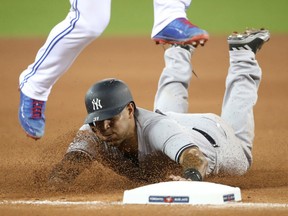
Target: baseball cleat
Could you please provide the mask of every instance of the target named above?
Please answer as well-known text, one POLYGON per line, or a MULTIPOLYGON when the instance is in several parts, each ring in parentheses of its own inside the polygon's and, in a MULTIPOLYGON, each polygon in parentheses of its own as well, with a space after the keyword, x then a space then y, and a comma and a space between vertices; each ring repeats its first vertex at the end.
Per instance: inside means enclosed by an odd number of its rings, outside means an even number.
POLYGON ((18 114, 19 121, 22 127, 28 136, 36 140, 41 138, 44 134, 45 124, 45 118, 44 113, 46 105, 46 102, 33 99, 23 94, 21 90, 20 91, 20 103, 19 107, 18 114))
POLYGON ((233 32, 230 36, 229 35, 227 40, 229 45, 229 50, 233 51, 234 50, 250 50, 254 52, 255 54, 261 49, 262 45, 270 39, 270 35, 269 31, 263 28, 260 29, 248 29, 243 33, 233 32))
POLYGON ((193 44, 193 46, 197 46, 199 44, 203 46, 207 40, 208 42, 209 37, 208 33, 204 30, 203 30, 189 22, 190 21, 185 18, 177 18, 166 26, 165 28, 152 38, 156 43, 157 44, 193 44))

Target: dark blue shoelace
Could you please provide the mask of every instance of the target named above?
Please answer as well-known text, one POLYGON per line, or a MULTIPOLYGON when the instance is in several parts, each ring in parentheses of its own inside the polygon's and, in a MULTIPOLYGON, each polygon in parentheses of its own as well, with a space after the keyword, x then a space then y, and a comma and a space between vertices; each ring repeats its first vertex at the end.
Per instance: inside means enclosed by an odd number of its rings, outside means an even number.
POLYGON ((33 100, 32 114, 32 118, 37 119, 41 118, 42 116, 42 110, 44 103, 44 101, 33 100))

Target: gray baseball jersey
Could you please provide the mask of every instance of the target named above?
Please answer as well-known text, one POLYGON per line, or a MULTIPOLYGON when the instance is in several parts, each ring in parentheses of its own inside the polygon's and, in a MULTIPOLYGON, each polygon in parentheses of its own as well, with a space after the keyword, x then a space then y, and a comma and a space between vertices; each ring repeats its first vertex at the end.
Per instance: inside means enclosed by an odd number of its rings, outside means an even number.
MULTIPOLYGON (((182 151, 191 146, 197 146, 204 154, 208 161, 207 175, 212 174, 217 174, 220 172, 228 174, 237 174, 241 173, 248 168, 247 164, 245 156, 238 139, 237 140, 232 129, 227 125, 223 121, 219 116, 212 114, 185 114, 170 112, 164 114, 160 114, 140 108, 137 108, 135 115, 137 128, 138 144, 138 159, 139 163, 146 160, 146 158, 158 152, 162 152, 175 162, 177 162, 182 151), (235 169, 236 163, 239 168, 235 169)), ((99 141, 88 125, 83 125, 80 130, 88 130, 93 138, 92 141, 88 141, 84 138, 80 141, 72 142, 69 147, 68 152, 75 151, 81 151, 86 153, 92 158, 97 160, 98 154, 97 145, 99 141)), ((112 152, 114 156, 118 154, 118 157, 123 154, 115 148, 102 143, 102 145, 106 145, 105 150, 112 152)))

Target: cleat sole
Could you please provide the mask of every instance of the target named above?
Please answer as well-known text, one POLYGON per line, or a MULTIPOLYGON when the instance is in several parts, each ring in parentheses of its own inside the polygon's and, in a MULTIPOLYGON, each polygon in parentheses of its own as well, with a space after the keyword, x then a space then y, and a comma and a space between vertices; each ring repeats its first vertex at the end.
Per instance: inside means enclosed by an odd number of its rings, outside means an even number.
POLYGON ((153 38, 152 41, 153 39, 156 43, 156 45, 161 44, 172 44, 172 45, 174 44, 185 45, 189 44, 194 45, 192 44, 196 42, 198 46, 198 44, 199 42, 202 46, 208 41, 209 37, 208 35, 197 35, 197 36, 190 38, 187 40, 180 41, 172 40, 161 39, 153 38), (200 42, 201 40, 201 44, 200 42))

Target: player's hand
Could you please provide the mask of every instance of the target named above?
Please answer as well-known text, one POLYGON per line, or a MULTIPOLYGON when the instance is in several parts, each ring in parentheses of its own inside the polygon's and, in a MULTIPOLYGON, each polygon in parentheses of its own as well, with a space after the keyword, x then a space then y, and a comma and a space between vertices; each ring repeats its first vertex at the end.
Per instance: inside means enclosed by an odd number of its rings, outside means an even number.
POLYGON ((169 178, 170 179, 173 181, 191 181, 191 179, 187 179, 180 176, 170 175, 169 178))
POLYGON ((207 170, 208 164, 208 162, 204 155, 200 150, 198 147, 192 147, 185 150, 184 150, 180 157, 179 163, 182 165, 183 169, 183 176, 188 179, 190 179, 193 181, 202 181, 204 178, 207 170))

